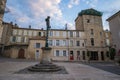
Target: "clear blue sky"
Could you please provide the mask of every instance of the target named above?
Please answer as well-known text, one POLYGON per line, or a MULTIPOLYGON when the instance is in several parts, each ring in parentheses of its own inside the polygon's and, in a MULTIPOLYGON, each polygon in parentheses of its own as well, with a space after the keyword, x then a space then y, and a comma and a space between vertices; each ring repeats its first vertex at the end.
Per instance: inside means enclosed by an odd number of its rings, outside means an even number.
POLYGON ((33 28, 46 28, 45 21, 45 19, 48 15, 51 16, 51 27, 53 28, 60 29, 64 29, 66 23, 68 24, 68 28, 71 29, 75 29, 75 23, 74 21, 80 11, 85 9, 92 8, 96 9, 97 10, 102 12, 103 14, 102 18, 103 20, 103 25, 104 29, 109 29, 108 24, 106 20, 109 17, 113 14, 120 10, 120 0, 7 0, 7 9, 11 10, 10 11, 9 13, 5 13, 4 17, 4 21, 7 22, 11 22, 16 23, 21 27, 25 27, 27 28, 30 24, 32 27, 33 28))

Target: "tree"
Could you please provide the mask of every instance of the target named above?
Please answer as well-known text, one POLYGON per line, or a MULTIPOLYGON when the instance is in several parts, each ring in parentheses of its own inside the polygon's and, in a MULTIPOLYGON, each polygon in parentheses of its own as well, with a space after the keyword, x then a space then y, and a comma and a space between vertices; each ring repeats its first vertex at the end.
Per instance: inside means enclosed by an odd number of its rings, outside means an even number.
POLYGON ((110 51, 110 59, 113 60, 114 60, 114 58, 116 54, 116 49, 114 48, 110 48, 109 53, 110 51))

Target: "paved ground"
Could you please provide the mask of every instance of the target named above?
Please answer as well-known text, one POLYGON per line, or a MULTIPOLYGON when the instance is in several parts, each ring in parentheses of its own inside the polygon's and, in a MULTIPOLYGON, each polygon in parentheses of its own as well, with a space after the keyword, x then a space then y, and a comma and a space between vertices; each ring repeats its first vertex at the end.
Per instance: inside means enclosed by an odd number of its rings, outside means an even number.
POLYGON ((31 66, 29 65, 33 65, 37 63, 36 61, 28 60, 24 60, 8 59, 1 59, 0 57, 0 80, 120 80, 120 75, 115 75, 117 74, 112 73, 102 70, 101 70, 97 68, 92 67, 87 65, 78 63, 62 62, 55 62, 55 64, 57 64, 61 66, 64 66, 69 74, 36 74, 38 73, 34 74, 15 74, 15 72, 25 68, 26 67, 31 66))
POLYGON ((105 71, 106 71, 116 74, 120 75, 120 66, 115 64, 114 62, 93 62, 89 63, 82 63, 90 66, 100 69, 101 69, 105 71))

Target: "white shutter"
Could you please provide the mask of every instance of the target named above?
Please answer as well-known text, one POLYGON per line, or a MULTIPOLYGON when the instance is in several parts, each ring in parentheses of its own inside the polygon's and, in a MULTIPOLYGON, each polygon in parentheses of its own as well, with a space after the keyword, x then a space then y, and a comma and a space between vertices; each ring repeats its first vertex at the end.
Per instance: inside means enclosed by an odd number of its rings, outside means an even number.
POLYGON ((70 32, 68 32, 68 37, 70 37, 70 32))
POLYGON ((54 35, 54 30, 53 32, 53 37, 54 35))
POLYGON ((81 32, 79 32, 79 37, 81 37, 81 32))
POLYGON ((13 39, 13 38, 11 35, 10 40, 11 43, 13 39))
POLYGON ((68 51, 66 51, 66 56, 68 56, 68 51))
POLYGON ((54 56, 56 56, 56 50, 54 50, 54 56))
POLYGON ((54 46, 56 46, 56 40, 54 40, 54 46))
POLYGON ((76 37, 76 32, 74 32, 74 37, 76 37))
POLYGON ((58 51, 60 52, 60 56, 63 56, 63 51, 62 50, 58 51))
POLYGON ((60 46, 63 46, 63 42, 64 41, 60 40, 60 46))
POLYGON ((63 32, 63 36, 66 37, 66 32, 63 32))
POLYGON ((41 36, 43 36, 43 32, 41 32, 41 36))
POLYGON ((76 46, 76 40, 72 40, 73 42, 73 46, 76 46))
POLYGON ((42 44, 40 42, 40 48, 42 48, 42 44))
POLYGON ((36 43, 34 43, 33 47, 36 48, 36 43))

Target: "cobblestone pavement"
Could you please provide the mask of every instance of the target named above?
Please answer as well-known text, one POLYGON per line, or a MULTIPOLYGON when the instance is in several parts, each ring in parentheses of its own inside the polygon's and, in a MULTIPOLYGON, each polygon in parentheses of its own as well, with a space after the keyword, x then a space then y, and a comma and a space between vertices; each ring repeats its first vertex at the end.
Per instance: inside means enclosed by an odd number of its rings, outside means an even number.
POLYGON ((0 80, 120 80, 120 76, 112 73, 101 70, 90 66, 78 63, 73 63, 67 62, 69 63, 61 62, 55 62, 55 64, 58 64, 60 66, 64 66, 66 69, 68 73, 69 74, 36 74, 38 73, 34 74, 15 74, 15 72, 25 68, 26 67, 33 65, 39 62, 29 60, 25 60, 11 59, 1 59, 0 57, 0 80))

